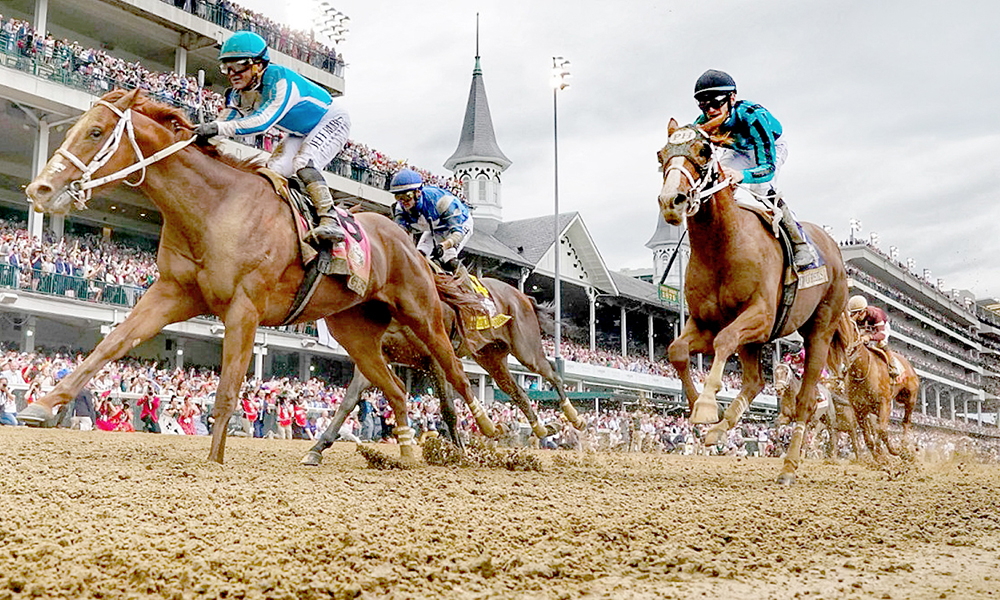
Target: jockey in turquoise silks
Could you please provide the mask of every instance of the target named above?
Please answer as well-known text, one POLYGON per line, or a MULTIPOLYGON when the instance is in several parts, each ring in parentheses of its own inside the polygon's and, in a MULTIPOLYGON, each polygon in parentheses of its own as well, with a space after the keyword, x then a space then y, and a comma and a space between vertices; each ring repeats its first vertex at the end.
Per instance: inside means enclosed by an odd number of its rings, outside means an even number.
POLYGON ((318 225, 307 233, 307 238, 337 244, 344 241, 344 233, 335 215, 333 198, 319 169, 326 167, 342 150, 348 138, 351 124, 347 111, 332 99, 331 95, 323 88, 288 68, 270 63, 269 51, 265 40, 255 32, 241 31, 231 36, 223 45, 219 53, 220 70, 227 76, 232 87, 226 91, 226 111, 215 121, 198 125, 194 132, 202 139, 218 135, 229 137, 259 134, 276 127, 287 134, 273 152, 267 167, 286 177, 297 174, 304 183, 320 219, 318 225))
POLYGON ((736 85, 732 77, 722 71, 708 70, 699 77, 695 85, 694 95, 702 114, 695 120, 695 124, 701 126, 713 141, 722 147, 719 159, 724 172, 734 184, 741 183, 752 192, 761 196, 778 195, 777 208, 782 212, 782 223, 794 244, 794 264, 800 269, 808 266, 815 261, 814 253, 804 238, 790 210, 776 190, 775 181, 787 156, 787 146, 782 136, 782 125, 768 110, 758 104, 736 98, 736 85))
POLYGON ((458 255, 472 236, 473 220, 468 209, 457 197, 438 187, 424 184, 420 174, 410 169, 403 169, 392 177, 389 191, 395 196, 396 202, 393 206, 393 220, 409 233, 421 233, 416 247, 420 252, 436 261, 445 270, 454 273, 459 266, 458 255))

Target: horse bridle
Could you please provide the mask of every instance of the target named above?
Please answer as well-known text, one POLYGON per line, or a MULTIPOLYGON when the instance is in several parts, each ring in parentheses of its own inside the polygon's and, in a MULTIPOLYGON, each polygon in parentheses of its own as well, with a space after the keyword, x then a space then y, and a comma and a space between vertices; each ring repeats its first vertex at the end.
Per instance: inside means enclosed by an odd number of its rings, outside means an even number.
POLYGON ((670 172, 677 171, 686 179, 690 186, 688 206, 684 214, 689 217, 697 213, 700 208, 702 201, 720 190, 730 186, 732 181, 727 177, 720 177, 721 169, 715 145, 708 141, 706 134, 698 127, 684 127, 674 132, 669 138, 673 139, 679 132, 691 132, 691 136, 686 139, 676 142, 668 141, 668 145, 690 148, 690 143, 695 137, 700 136, 708 143, 711 150, 711 154, 707 163, 702 167, 690 151, 671 155, 664 162, 663 176, 665 180, 670 172), (680 165, 668 165, 669 161, 678 156, 682 157, 693 164, 696 168, 698 176, 697 180, 692 176, 689 170, 680 165))
POLYGON ((76 208, 83 210, 92 196, 92 189, 110 182, 126 178, 133 173, 141 170, 141 175, 138 181, 134 183, 125 180, 124 183, 132 187, 137 187, 144 182, 147 166, 175 153, 195 141, 195 137, 177 142, 145 158, 135 138, 131 107, 122 111, 107 101, 97 100, 96 104, 103 105, 118 115, 119 119, 111 135, 87 165, 75 155, 61 147, 56 150, 56 154, 64 157, 82 172, 79 178, 70 181, 67 186, 67 193, 73 198, 76 208), (120 147, 123 137, 127 134, 138 161, 130 166, 98 179, 91 179, 95 172, 108 163, 120 147))

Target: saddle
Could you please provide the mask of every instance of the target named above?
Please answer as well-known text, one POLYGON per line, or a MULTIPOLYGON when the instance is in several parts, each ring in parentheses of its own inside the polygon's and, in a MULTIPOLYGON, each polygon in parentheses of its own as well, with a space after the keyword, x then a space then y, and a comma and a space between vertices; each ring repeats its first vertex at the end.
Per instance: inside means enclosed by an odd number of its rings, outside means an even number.
POLYGON ((893 382, 898 382, 903 373, 903 368, 902 364, 896 356, 890 352, 873 344, 868 344, 867 347, 884 361, 889 369, 890 375, 895 370, 895 375, 893 378, 893 382))
POLYGON ((773 232, 782 250, 783 263, 782 288, 779 295, 775 320, 768 341, 772 341, 780 336, 788 317, 798 291, 826 283, 829 279, 827 266, 821 254, 804 230, 796 223, 804 238, 812 246, 817 257, 816 265, 801 272, 796 271, 793 260, 794 248, 789 234, 779 223, 780 217, 776 218, 771 212, 759 206, 738 203, 739 207, 756 215, 761 221, 765 228, 773 232))

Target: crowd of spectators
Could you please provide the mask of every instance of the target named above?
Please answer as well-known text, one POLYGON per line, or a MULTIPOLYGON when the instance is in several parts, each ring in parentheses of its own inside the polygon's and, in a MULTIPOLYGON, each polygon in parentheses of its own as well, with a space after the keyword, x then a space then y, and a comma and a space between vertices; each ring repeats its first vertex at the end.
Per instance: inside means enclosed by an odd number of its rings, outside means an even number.
POLYGON ((891 321, 891 328, 893 332, 898 332, 958 358, 962 358, 974 362, 979 359, 979 353, 974 349, 967 346, 957 344, 937 335, 933 335, 927 332, 921 324, 916 324, 898 318, 891 321))

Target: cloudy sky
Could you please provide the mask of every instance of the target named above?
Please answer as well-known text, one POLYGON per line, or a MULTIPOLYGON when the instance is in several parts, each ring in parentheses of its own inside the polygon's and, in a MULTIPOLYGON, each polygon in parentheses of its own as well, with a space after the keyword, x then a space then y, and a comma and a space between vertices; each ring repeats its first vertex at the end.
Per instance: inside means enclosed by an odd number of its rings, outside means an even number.
MULTIPOLYGON (((698 114, 691 96, 694 80, 707 68, 726 70, 736 79, 741 97, 763 104, 781 121, 791 151, 778 185, 800 219, 831 226, 838 241, 848 237, 850 218, 861 220, 863 237, 877 231, 881 248, 898 247, 901 260, 911 257, 949 288, 970 289, 979 297, 1000 295, 1000 114, 997 109, 1000 96, 1000 1, 842 0, 835 2, 796 0, 663 0, 659 1, 437 0, 430 1, 330 0, 351 18, 350 35, 341 47, 347 64, 345 98, 353 118, 352 138, 436 172, 457 146, 474 63, 476 12, 480 13, 480 52, 489 102, 500 147, 513 163, 502 178, 505 220, 551 213, 553 203, 552 56, 562 55, 571 61, 571 86, 559 94, 560 209, 580 212, 610 269, 652 267, 651 252, 643 246, 654 231, 660 182, 655 154, 665 141, 665 126, 671 115, 686 124, 698 114)), ((283 10, 261 0, 242 2, 286 23, 304 13, 301 4, 283 10)))

